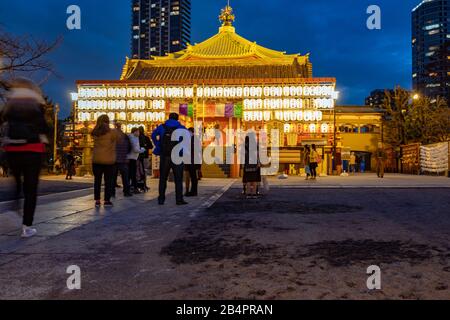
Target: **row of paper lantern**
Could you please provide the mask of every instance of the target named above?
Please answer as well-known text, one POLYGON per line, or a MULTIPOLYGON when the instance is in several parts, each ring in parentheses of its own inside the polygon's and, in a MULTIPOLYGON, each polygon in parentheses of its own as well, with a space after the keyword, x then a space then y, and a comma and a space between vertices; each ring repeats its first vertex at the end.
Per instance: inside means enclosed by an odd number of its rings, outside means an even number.
POLYGON ((306 122, 323 121, 323 113, 320 111, 276 111, 274 114, 270 111, 245 111, 243 114, 244 121, 270 121, 273 119, 281 121, 308 121, 306 122))
POLYGON ((164 110, 166 106, 166 102, 163 100, 80 100, 78 103, 78 110, 114 110, 137 109, 135 110, 144 109, 149 109, 164 110))
POLYGON ((323 113, 320 111, 276 111, 274 115, 275 120, 284 121, 308 121, 306 122, 322 121, 323 119, 323 113))
MULTIPOLYGON (((305 133, 319 133, 326 134, 331 132, 329 123, 324 123, 320 125, 314 124, 310 124, 300 127, 300 130, 305 133)), ((296 130, 296 126, 292 124, 286 123, 284 126, 284 132, 287 133, 292 133, 298 131, 296 130)))
POLYGON ((244 102, 244 109, 287 109, 299 109, 303 108, 303 99, 245 99, 244 102))
MULTIPOLYGON (((198 87, 196 91, 196 95, 201 98, 215 98, 228 97, 232 98, 249 97, 279 97, 288 96, 292 97, 305 96, 318 96, 335 97, 336 93, 333 86, 322 85, 314 86, 308 85, 306 86, 249 86, 239 87, 235 86, 225 87, 198 87)), ((194 97, 194 87, 111 87, 107 88, 103 87, 80 87, 78 93, 79 99, 94 98, 186 98, 190 98, 194 97)))
POLYGON ((109 117, 111 121, 124 121, 143 122, 147 121, 148 122, 164 122, 166 117, 165 112, 137 112, 127 113, 123 112, 117 113, 111 112, 107 113, 101 112, 78 112, 78 121, 82 122, 87 121, 96 121, 100 116, 105 114, 109 117))
POLYGON ((279 97, 288 96, 292 97, 305 96, 324 96, 331 97, 335 95, 334 88, 331 86, 266 86, 263 87, 259 86, 253 86, 251 87, 201 87, 197 88, 197 96, 200 97, 210 98, 233 97, 239 98, 240 97, 279 97))
POLYGON ((99 88, 90 88, 80 87, 78 94, 79 99, 92 98, 165 98, 192 98, 194 95, 194 89, 190 87, 146 87, 148 88, 140 87, 121 87, 99 88))
MULTIPOLYGON (((300 109, 304 107, 305 103, 307 108, 310 101, 305 100, 306 104, 303 99, 244 99, 244 109, 248 110, 269 109, 300 109)), ((313 99, 312 104, 313 108, 318 109, 334 109, 334 99, 313 99)))

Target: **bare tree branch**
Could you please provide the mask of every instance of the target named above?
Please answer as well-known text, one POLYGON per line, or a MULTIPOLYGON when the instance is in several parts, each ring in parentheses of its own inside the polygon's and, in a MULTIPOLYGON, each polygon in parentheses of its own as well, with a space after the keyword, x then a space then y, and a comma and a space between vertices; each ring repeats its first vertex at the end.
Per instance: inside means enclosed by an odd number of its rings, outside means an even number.
POLYGON ((46 80, 51 75, 56 75, 52 65, 47 59, 47 56, 59 46, 62 41, 62 37, 57 38, 54 42, 49 43, 44 41, 39 41, 30 36, 14 36, 6 32, 0 27, 0 100, 5 96, 1 93, 8 89, 8 80, 15 77, 20 74, 24 74, 29 77, 33 76, 36 72, 44 72, 46 80))

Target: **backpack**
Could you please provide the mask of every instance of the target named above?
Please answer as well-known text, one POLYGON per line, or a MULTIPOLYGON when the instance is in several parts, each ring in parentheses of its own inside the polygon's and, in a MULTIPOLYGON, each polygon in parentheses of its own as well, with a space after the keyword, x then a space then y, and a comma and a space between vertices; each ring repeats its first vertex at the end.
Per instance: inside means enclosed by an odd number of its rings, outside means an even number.
POLYGON ((163 126, 164 130, 164 134, 162 138, 161 148, 162 150, 162 155, 163 155, 167 157, 171 157, 172 152, 175 147, 179 142, 176 141, 172 141, 172 136, 174 132, 175 132, 177 128, 173 127, 168 127, 168 126, 164 124, 163 126))

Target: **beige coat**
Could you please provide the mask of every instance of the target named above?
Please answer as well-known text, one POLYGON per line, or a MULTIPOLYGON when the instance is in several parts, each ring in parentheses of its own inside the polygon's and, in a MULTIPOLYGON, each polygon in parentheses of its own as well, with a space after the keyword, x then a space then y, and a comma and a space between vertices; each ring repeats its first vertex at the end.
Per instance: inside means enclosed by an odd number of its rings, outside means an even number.
POLYGON ((116 143, 118 139, 118 133, 114 130, 110 130, 108 133, 100 137, 93 137, 94 142, 93 155, 93 164, 113 165, 116 161, 116 143))

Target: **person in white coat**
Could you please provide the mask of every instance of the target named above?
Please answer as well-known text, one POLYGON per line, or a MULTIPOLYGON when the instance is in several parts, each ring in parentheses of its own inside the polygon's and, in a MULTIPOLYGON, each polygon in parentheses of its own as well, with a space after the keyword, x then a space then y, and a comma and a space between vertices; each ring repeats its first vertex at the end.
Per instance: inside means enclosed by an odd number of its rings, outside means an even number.
POLYGON ((133 128, 129 137, 131 145, 131 150, 127 157, 129 161, 130 185, 132 187, 135 194, 139 194, 140 192, 138 188, 137 181, 137 161, 140 154, 146 152, 145 148, 141 148, 139 140, 140 132, 138 128, 133 128))

